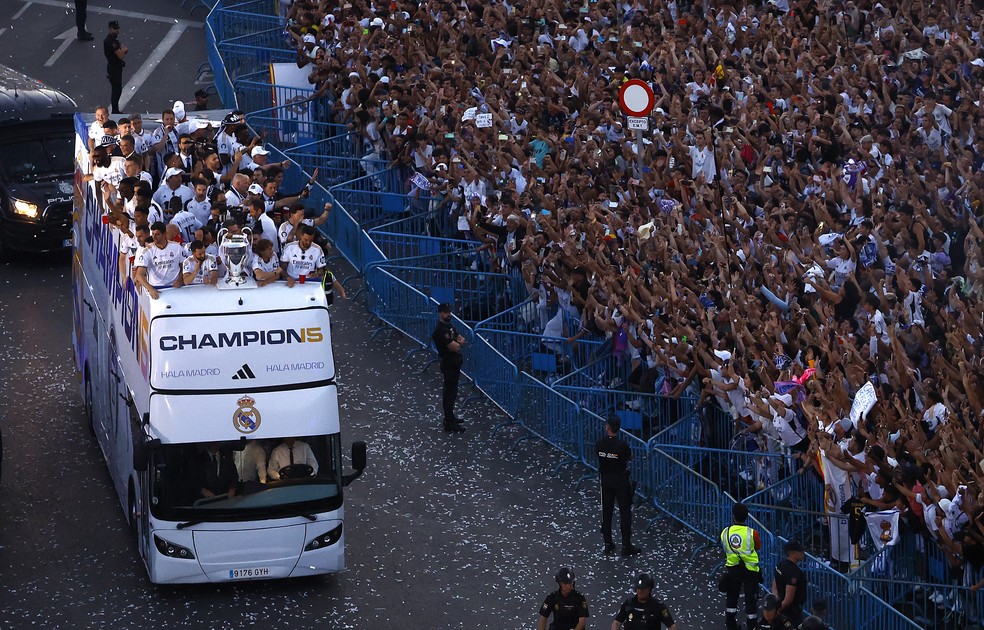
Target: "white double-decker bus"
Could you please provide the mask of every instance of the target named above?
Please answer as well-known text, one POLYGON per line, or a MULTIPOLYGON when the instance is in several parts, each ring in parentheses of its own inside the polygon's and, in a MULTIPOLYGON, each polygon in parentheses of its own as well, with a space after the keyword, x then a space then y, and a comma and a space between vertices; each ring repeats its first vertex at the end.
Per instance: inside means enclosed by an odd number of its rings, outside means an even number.
POLYGON ((77 114, 76 207, 73 236, 74 349, 87 418, 101 448, 151 580, 156 583, 184 583, 279 578, 336 572, 344 569, 343 488, 365 468, 366 450, 363 442, 352 444, 353 473, 344 474, 328 306, 319 282, 288 287, 280 282, 257 289, 250 281, 237 289, 204 285, 161 290, 156 301, 138 289, 130 278, 129 261, 119 255, 120 231, 104 223, 92 183, 82 181, 89 169, 86 141, 89 118, 77 114))

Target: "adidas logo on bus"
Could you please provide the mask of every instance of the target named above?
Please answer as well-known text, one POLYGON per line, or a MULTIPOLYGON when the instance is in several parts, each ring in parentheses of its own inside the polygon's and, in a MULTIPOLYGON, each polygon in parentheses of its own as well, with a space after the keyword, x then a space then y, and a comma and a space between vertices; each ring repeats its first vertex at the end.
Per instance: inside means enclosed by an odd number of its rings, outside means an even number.
POLYGON ((256 379, 256 377, 248 364, 244 364, 239 370, 232 378, 234 380, 256 379))

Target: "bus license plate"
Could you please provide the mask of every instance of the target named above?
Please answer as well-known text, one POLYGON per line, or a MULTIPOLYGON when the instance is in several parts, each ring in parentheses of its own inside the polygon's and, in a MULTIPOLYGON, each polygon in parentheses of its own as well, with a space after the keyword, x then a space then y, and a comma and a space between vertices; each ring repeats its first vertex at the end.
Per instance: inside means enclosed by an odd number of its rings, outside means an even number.
POLYGON ((269 577, 270 575, 270 568, 266 567, 256 567, 252 568, 233 569, 229 571, 229 579, 247 579, 269 577))

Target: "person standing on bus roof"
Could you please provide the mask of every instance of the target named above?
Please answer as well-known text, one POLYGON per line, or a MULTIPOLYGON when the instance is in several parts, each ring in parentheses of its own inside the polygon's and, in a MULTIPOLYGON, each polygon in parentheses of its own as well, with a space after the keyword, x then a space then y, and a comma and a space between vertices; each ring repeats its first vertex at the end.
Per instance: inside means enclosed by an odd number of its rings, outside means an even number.
POLYGON ((151 234, 152 242, 141 254, 134 264, 135 278, 138 285, 146 290, 152 299, 159 299, 159 289, 174 286, 178 281, 184 256, 181 246, 177 243, 169 242, 166 236, 166 225, 162 222, 155 222, 151 227, 151 234))

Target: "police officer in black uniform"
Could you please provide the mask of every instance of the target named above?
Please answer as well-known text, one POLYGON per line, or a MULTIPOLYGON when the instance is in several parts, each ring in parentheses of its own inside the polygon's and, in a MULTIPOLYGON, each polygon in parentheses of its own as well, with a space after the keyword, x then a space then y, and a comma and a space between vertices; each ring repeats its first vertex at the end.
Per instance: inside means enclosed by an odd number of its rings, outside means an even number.
POLYGON ((575 576, 571 569, 564 567, 559 570, 555 578, 558 584, 558 590, 547 595, 540 610, 539 630, 547 630, 547 621, 552 613, 553 619, 548 630, 584 630, 589 613, 586 598, 574 589, 575 576))
POLYGON ((118 36, 120 31, 119 21, 114 20, 108 23, 108 34, 104 41, 104 55, 107 61, 107 77, 111 85, 111 98, 112 114, 121 114, 119 102, 123 87, 122 80, 122 74, 125 63, 124 59, 128 52, 127 47, 119 42, 118 36))
POLYGON ((438 306, 438 313, 439 321, 432 335, 432 339, 440 358, 440 366, 443 377, 443 399, 444 431, 449 432, 465 432, 461 419, 454 416, 454 406, 457 395, 458 386, 463 359, 461 353, 465 340, 455 329, 452 324, 452 310, 450 304, 442 303, 438 306))
POLYGON ((634 584, 636 595, 626 600, 620 609, 611 626, 612 630, 659 630, 664 624, 668 630, 676 630, 675 623, 668 609, 662 601, 652 597, 652 590, 654 586, 654 580, 648 573, 642 573, 635 579, 634 584))
POLYGON ((603 514, 602 531, 604 538, 606 555, 614 555, 615 549, 612 534, 612 521, 615 503, 619 506, 622 543, 621 555, 625 557, 640 553, 641 549, 631 544, 631 513, 633 494, 628 469, 628 464, 632 457, 631 449, 625 441, 619 438, 620 422, 618 416, 611 416, 606 423, 606 436, 597 442, 596 449, 598 455, 602 497, 602 508, 603 514))
POLYGON ((763 598, 757 625, 757 630, 796 630, 796 626, 792 623, 783 615, 779 611, 781 604, 779 598, 770 593, 763 598))
POLYGON ((780 599, 781 607, 780 611, 795 627, 803 622, 804 614, 803 607, 807 598, 807 584, 806 577, 799 565, 805 557, 805 550, 802 544, 796 540, 791 540, 783 546, 786 558, 776 566, 773 584, 773 593, 780 599))

